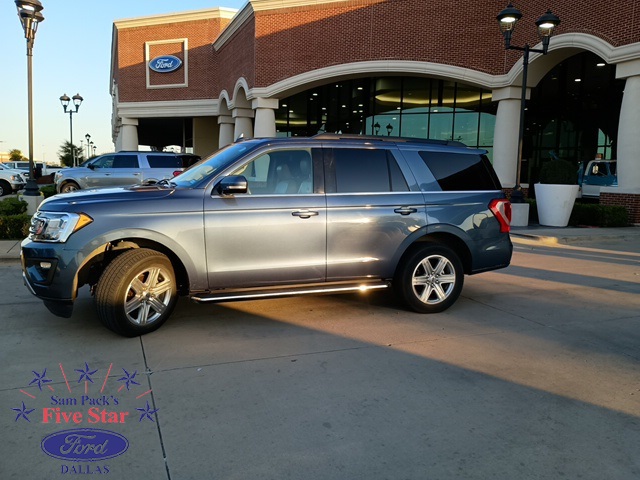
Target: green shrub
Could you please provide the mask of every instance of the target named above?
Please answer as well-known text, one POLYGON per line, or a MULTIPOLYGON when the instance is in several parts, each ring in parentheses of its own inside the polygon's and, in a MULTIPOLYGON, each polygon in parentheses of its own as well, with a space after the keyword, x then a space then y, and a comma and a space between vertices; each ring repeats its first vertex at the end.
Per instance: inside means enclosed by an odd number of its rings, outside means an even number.
POLYGON ((551 160, 543 165, 540 171, 540 183, 547 184, 568 184, 573 185, 577 184, 578 176, 578 168, 573 166, 569 161, 563 160, 551 160))
MULTIPOLYGON (((569 222, 569 226, 608 227, 624 227, 629 226, 629 212, 624 206, 601 205, 593 203, 581 203, 575 202, 569 222)), ((535 200, 527 199, 530 205, 529 216, 529 224, 536 224, 539 222, 535 200)))
POLYGON ((13 215, 19 215, 25 213, 27 209, 28 204, 27 203, 16 198, 8 198, 0 201, 0 216, 13 215))
POLYGON ((22 239, 28 236, 31 216, 26 214, 19 215, 10 215, 0 216, 0 239, 8 239, 13 240, 22 239))
POLYGON ((570 225, 579 225, 603 227, 624 227, 629 225, 629 216, 628 211, 624 206, 619 206, 592 204, 587 204, 575 203, 569 222, 570 225))
POLYGON ((55 185, 45 185, 47 186, 40 187, 40 192, 43 194, 44 198, 47 198, 57 194, 55 185))

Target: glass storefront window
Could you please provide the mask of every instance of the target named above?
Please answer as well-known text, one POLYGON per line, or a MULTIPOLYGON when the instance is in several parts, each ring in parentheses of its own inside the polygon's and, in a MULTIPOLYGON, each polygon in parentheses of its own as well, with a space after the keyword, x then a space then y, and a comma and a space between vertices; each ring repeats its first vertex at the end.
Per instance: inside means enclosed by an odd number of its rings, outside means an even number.
POLYGON ((461 142, 471 147, 475 147, 478 146, 478 131, 479 113, 462 113, 455 115, 454 131, 453 136, 453 140, 461 142))
POLYGON ((385 136, 400 136, 412 138, 431 138, 443 140, 458 140, 471 146, 492 147, 496 108, 491 101, 491 92, 454 82, 420 77, 381 77, 348 80, 322 85, 281 100, 280 107, 276 112, 277 136, 310 136, 321 132, 344 133, 385 136))
POLYGON ((429 124, 429 136, 428 138, 440 140, 453 140, 453 113, 439 113, 437 114, 431 114, 429 124))

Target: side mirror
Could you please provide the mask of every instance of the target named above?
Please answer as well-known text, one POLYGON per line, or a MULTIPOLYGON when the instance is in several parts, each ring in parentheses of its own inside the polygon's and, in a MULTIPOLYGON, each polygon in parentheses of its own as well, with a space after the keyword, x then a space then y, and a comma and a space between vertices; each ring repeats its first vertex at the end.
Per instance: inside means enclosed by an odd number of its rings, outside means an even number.
POLYGON ((96 169, 94 168, 96 167, 92 164, 88 164, 87 167, 88 168, 92 170, 96 169))
POLYGON ((222 178, 216 187, 217 192, 221 195, 230 195, 248 193, 248 181, 244 176, 240 175, 233 175, 222 178))

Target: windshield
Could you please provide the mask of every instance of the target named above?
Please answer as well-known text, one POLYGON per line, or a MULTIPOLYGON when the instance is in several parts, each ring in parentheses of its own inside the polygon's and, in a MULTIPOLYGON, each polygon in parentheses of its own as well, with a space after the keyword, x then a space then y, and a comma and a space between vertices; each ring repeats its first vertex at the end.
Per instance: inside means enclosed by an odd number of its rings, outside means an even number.
POLYGON ((216 152, 211 156, 202 160, 172 179, 171 183, 175 184, 176 186, 188 188, 196 188, 203 185, 215 174, 220 172, 250 151, 256 147, 256 143, 252 142, 243 142, 230 145, 216 152))

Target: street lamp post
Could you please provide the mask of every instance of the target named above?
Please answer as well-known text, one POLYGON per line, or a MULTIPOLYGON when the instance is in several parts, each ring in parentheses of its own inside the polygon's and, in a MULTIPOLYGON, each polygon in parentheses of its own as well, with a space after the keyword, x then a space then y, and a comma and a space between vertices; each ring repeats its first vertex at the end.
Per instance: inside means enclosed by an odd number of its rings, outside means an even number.
POLYGON ((87 145, 87 159, 91 157, 90 141, 91 135, 87 133, 85 136, 86 141, 87 145))
POLYGON ((63 107, 65 113, 69 113, 70 121, 70 146, 73 166, 76 166, 76 157, 73 142, 73 130, 72 113, 78 113, 81 104, 83 100, 79 93, 70 98, 65 94, 60 97, 60 101, 63 107), (75 108, 75 111, 71 108, 68 107, 72 100, 75 108))
POLYGON ((520 203, 524 202, 522 188, 520 184, 521 176, 524 129, 524 116, 526 100, 527 79, 529 58, 530 52, 539 53, 547 55, 550 39, 553 34, 555 29, 560 23, 559 17, 554 14, 549 10, 535 22, 538 28, 538 34, 542 41, 542 49, 531 48, 529 43, 522 47, 511 45, 511 39, 516 24, 522 16, 521 12, 510 3, 506 8, 499 13, 497 17, 505 43, 505 49, 510 50, 517 50, 523 52, 523 65, 522 82, 519 123, 518 154, 516 174, 516 184, 511 195, 511 203, 520 203))
POLYGON ((41 12, 44 8, 39 0, 15 0, 17 10, 25 35, 27 47, 28 104, 28 138, 29 160, 29 177, 25 189, 25 196, 39 196, 39 191, 34 174, 33 145, 33 106, 32 83, 32 52, 38 25, 45 19, 41 12))

